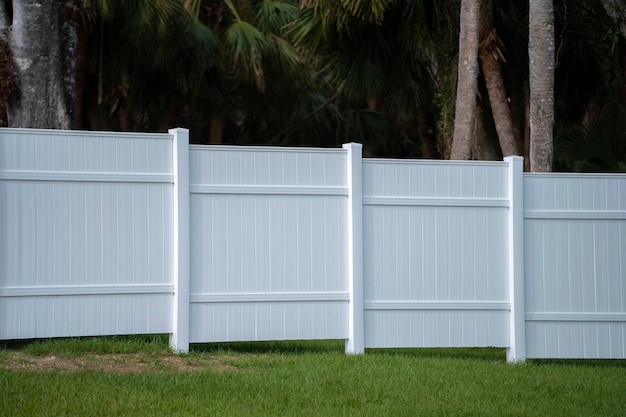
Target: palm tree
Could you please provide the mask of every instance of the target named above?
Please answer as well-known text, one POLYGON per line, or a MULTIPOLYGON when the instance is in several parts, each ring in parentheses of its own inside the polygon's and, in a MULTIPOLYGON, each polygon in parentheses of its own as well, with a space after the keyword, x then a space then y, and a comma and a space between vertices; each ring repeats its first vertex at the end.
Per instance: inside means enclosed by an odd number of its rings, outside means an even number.
MULTIPOLYGON (((91 127, 98 123, 124 129, 162 130, 174 124, 183 123, 192 127, 192 141, 202 143, 220 143, 224 141, 240 143, 267 143, 279 132, 288 130, 289 136, 328 137, 333 130, 320 132, 316 118, 310 116, 305 124, 290 128, 294 113, 307 114, 319 105, 319 86, 313 84, 313 73, 285 33, 288 23, 295 20, 300 11, 293 3, 279 0, 245 1, 241 2, 206 0, 144 2, 145 10, 130 7, 130 3, 113 0, 100 0, 102 20, 92 33, 92 39, 89 99, 92 117, 91 127), (112 121, 110 114, 117 116, 112 121)), ((332 115, 315 111, 315 115, 330 119, 332 115)))
POLYGON ((582 1, 565 4, 559 1, 555 3, 556 31, 560 35, 558 61, 555 76, 555 170, 578 171, 623 171, 626 161, 624 150, 624 126, 626 99, 626 57, 623 50, 625 40, 616 22, 601 5, 582 1))
POLYGON ((438 12, 436 2, 424 1, 376 2, 351 1, 346 3, 346 8, 337 8, 333 1, 318 0, 304 3, 303 13, 293 26, 292 32, 297 46, 303 50, 321 75, 318 79, 329 88, 331 103, 337 106, 343 117, 336 131, 337 140, 351 140, 356 137, 366 143, 365 153, 381 155, 404 155, 427 154, 432 156, 434 152, 433 117, 434 75, 432 61, 429 55, 433 49, 431 21, 438 12))
POLYGON ((456 102, 454 134, 450 159, 459 159, 463 160, 470 159, 473 133, 475 126, 476 94, 479 69, 478 62, 480 19, 481 0, 461 0, 459 48, 457 94, 456 102))
MULTIPOLYGON (((219 51, 213 33, 195 21, 182 2, 170 0, 138 1, 129 2, 118 0, 83 0, 83 13, 86 24, 87 47, 78 51, 87 54, 83 69, 86 75, 76 80, 85 79, 85 83, 77 83, 77 94, 80 87, 85 86, 85 117, 77 122, 88 128, 131 130, 135 129, 162 130, 178 121, 185 102, 196 98, 196 93, 203 90, 204 73, 211 64, 209 57, 217 55, 219 51)), ((77 99, 77 105, 83 104, 77 99)))
POLYGON ((508 97, 505 86, 502 69, 502 64, 507 62, 504 53, 504 44, 499 36, 493 22, 493 0, 486 0, 482 12, 479 51, 479 57, 489 99, 491 111, 501 150, 503 156, 519 155, 518 139, 515 134, 508 97))
POLYGON ((530 119, 530 171, 545 172, 552 171, 553 157, 554 96, 555 45, 554 22, 554 12, 552 0, 532 0, 529 4, 529 55, 530 119))
POLYGON ((567 169, 579 172, 600 171, 609 171, 626 172, 626 102, 613 98, 596 111, 595 117, 586 124, 576 124, 560 132, 555 141, 555 148, 558 152, 559 163, 567 169))

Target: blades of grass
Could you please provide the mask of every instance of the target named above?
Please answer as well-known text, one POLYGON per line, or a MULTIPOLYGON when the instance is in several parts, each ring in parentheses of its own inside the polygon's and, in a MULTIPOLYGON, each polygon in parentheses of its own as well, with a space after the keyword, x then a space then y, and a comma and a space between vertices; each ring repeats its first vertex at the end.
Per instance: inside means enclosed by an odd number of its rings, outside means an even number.
POLYGON ((85 337, 35 340, 23 347, 24 353, 36 356, 40 356, 52 354, 59 356, 74 356, 87 353, 102 354, 116 354, 121 353, 125 354, 143 352, 148 353, 169 352, 168 340, 166 335, 134 335, 128 336, 85 337))
MULTIPOLYGON (((532 363, 513 365, 492 358, 459 357, 459 352, 446 351, 450 356, 425 355, 416 351, 395 353, 374 351, 358 356, 346 355, 339 351, 286 352, 282 351, 266 353, 220 352, 210 357, 236 363, 239 371, 214 372, 210 369, 187 372, 163 371, 129 373, 94 371, 19 371, 0 368, 0 415, 72 415, 78 413, 96 416, 114 415, 139 416, 183 415, 258 416, 278 415, 301 416, 352 416, 356 415, 401 416, 409 415, 460 416, 548 415, 553 416, 623 416, 626 412, 623 396, 626 379, 623 366, 602 367, 563 363, 532 363)), ((280 342, 267 342, 272 350, 280 349, 280 342)))

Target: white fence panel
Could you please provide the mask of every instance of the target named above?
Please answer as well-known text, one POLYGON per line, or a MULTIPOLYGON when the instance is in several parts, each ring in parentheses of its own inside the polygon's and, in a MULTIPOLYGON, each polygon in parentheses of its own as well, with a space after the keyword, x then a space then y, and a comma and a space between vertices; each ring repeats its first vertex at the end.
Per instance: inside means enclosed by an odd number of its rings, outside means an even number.
POLYGON ((347 290, 347 224, 346 151, 340 150, 239 147, 206 147, 194 146, 190 153, 191 228, 190 341, 197 342, 249 340, 338 339, 347 337, 347 309, 349 297, 347 290))
POLYGON ((593 358, 626 358, 626 182, 623 175, 527 174, 525 178, 525 212, 526 332, 528 357, 593 358))
POLYGON ((171 272, 172 208, 172 139, 170 135, 125 134, 121 136, 106 133, 4 129, 0 138, 0 318, 0 339, 171 332, 170 306, 173 289, 171 272))
POLYGON ((185 351, 190 342, 309 339, 346 339, 346 351, 359 354, 366 347, 427 347, 504 346, 509 360, 546 357, 579 358, 626 358, 626 175, 522 174, 521 158, 513 157, 504 162, 361 160, 361 145, 348 144, 342 149, 188 146, 186 129, 176 129, 165 135, 16 129, 0 129, 0 339, 170 332, 172 348, 185 351))
POLYGON ((364 269, 365 347, 509 346, 508 325, 509 318, 507 256, 507 209, 508 205, 507 176, 508 163, 469 163, 428 161, 365 160, 363 164, 364 234, 364 269))

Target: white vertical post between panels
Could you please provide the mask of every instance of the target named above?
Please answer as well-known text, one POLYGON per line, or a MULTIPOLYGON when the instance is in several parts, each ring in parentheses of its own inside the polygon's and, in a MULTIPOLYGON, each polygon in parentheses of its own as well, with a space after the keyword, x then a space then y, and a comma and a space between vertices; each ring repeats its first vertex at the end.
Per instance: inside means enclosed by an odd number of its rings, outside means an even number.
POLYGON ((174 276, 173 327, 170 336, 170 347, 177 352, 188 352, 189 348, 189 290, 190 270, 189 199, 189 130, 180 128, 168 130, 173 136, 173 143, 174 205, 174 233, 173 252, 174 260, 173 264, 174 276))
POLYGON ((510 315, 509 328, 509 346, 507 350, 507 362, 521 362, 526 360, 524 286, 524 205, 523 198, 524 194, 523 171, 523 158, 519 156, 510 156, 503 159, 508 163, 508 196, 509 200, 508 231, 508 264, 509 286, 510 315))
POLYGON ((359 354, 364 353, 364 319, 363 296, 363 216, 362 179, 362 145, 357 143, 350 143, 342 145, 347 151, 347 175, 348 197, 348 288, 350 296, 348 319, 348 336, 345 347, 346 353, 359 354))

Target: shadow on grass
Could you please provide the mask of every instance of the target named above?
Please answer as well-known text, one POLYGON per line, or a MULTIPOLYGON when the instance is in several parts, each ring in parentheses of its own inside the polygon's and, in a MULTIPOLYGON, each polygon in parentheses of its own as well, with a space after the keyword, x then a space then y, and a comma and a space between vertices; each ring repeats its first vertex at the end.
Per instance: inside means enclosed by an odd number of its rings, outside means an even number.
MULTIPOLYGON (((344 340, 311 340, 309 341, 282 341, 214 343, 194 344, 190 345, 190 353, 208 353, 229 352, 245 354, 308 354, 335 353, 344 354, 344 340)), ((366 355, 380 355, 403 356, 424 358, 460 359, 493 362, 506 362, 506 349, 493 347, 479 348, 394 348, 378 349, 370 348, 366 349, 366 355)), ((536 365, 559 365, 597 367, 615 367, 626 368, 626 360, 598 359, 528 359, 528 363, 536 365)))
MULTIPOLYGON (((343 340, 311 340, 309 341, 278 341, 256 342, 238 342, 194 344, 190 346, 190 351, 195 353, 224 352, 262 354, 267 353, 292 354, 315 353, 345 353, 345 344, 343 340)), ((404 356, 431 358, 450 358, 492 361, 506 361, 506 351, 502 348, 408 348, 371 349, 367 348, 366 355, 381 355, 404 356)))
POLYGON ((487 348, 479 347, 481 348, 406 348, 398 349, 394 348, 384 349, 367 349, 367 353, 394 355, 429 358, 465 359, 485 361, 496 362, 502 362, 506 361, 506 349, 502 348, 487 347, 487 348))
POLYGON ((576 366, 587 367, 594 367, 617 368, 626 368, 626 359, 532 359, 528 361, 537 366, 548 365, 576 366))
MULTIPOLYGON (((45 355, 49 353, 72 355, 86 353, 108 354, 113 353, 158 353, 169 352, 169 336, 166 334, 150 335, 109 336, 45 339, 33 339, 0 341, 0 350, 9 351, 20 351, 34 355, 45 355)), ((344 340, 305 340, 299 341, 230 342, 226 343, 200 343, 190 345, 190 353, 196 354, 226 352, 246 354, 325 354, 329 353, 344 354, 344 340)), ((408 348, 366 349, 366 355, 380 355, 403 356, 422 358, 460 359, 495 362, 506 362, 506 348, 408 348)), ((626 360, 622 359, 528 359, 527 362, 537 366, 550 365, 597 367, 626 368, 626 360)))
POLYGON ((126 335, 58 338, 11 340, 0 342, 0 349, 5 350, 21 351, 29 354, 38 356, 50 353, 73 355, 87 353, 107 354, 120 353, 154 352, 169 351, 169 336, 166 334, 157 334, 155 335, 126 335))
POLYGON ((5 350, 17 351, 25 349, 28 346, 38 341, 41 341, 41 339, 26 339, 24 340, 10 340, 0 341, 0 349, 5 350))
POLYGON ((252 342, 205 343, 195 344, 190 345, 190 352, 200 353, 219 352, 250 353, 255 354, 271 353, 288 354, 317 353, 344 353, 344 340, 305 340, 303 341, 274 341, 252 342))

